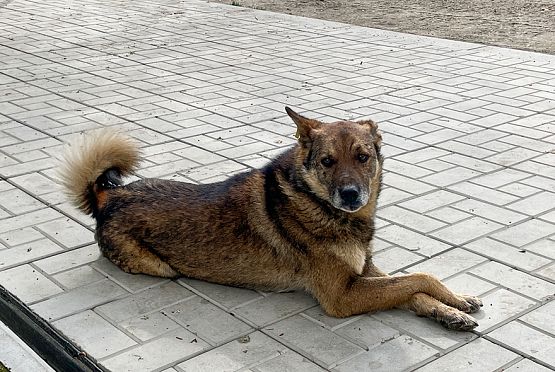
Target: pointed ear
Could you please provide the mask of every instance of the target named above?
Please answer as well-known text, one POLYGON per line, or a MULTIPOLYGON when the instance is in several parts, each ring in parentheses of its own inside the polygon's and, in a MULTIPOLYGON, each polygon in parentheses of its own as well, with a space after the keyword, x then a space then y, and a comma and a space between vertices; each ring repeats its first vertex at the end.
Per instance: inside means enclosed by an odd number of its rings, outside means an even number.
POLYGON ((369 126, 371 129, 371 134, 373 138, 373 143, 376 148, 376 151, 379 152, 380 147, 381 149, 382 137, 380 130, 379 132, 378 126, 374 121, 370 120, 361 120, 356 122, 360 124, 361 125, 369 126))
POLYGON ((295 135, 302 144, 306 144, 310 142, 310 133, 314 130, 320 127, 322 123, 318 121, 313 119, 309 119, 298 114, 288 107, 285 107, 285 110, 297 126, 297 131, 295 135))

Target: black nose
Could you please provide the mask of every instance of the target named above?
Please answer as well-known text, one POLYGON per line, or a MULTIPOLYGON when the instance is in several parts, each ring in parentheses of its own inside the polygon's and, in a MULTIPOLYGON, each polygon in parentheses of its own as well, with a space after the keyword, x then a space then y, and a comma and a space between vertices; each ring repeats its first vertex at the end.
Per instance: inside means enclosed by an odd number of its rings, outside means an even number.
POLYGON ((359 196, 359 191, 358 187, 354 186, 350 185, 352 186, 346 186, 340 189, 339 193, 341 198, 344 203, 349 205, 353 204, 358 200, 359 196))

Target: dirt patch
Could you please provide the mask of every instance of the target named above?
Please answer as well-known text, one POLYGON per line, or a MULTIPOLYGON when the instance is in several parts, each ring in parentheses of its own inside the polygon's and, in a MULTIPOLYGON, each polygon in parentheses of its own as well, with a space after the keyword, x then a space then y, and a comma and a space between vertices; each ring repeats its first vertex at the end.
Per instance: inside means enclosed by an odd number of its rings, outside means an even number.
POLYGON ((215 2, 303 16, 408 33, 449 39, 466 41, 555 54, 555 3, 551 0, 534 0, 530 1, 520 0, 437 0, 433 1, 427 0, 208 0, 215 2))

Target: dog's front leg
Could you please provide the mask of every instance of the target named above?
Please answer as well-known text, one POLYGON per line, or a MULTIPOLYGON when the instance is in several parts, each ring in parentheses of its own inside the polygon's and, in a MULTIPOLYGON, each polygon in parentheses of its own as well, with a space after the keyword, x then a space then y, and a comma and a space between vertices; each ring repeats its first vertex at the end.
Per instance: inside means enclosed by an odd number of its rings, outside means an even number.
MULTIPOLYGON (((423 316, 431 318, 437 321, 449 329, 460 330, 471 330, 479 324, 472 318, 464 313, 472 313, 478 311, 482 304, 480 299, 472 296, 451 294, 459 299, 463 299, 459 302, 465 306, 455 308, 448 306, 427 294, 423 293, 416 293, 406 302, 397 306, 397 308, 406 309, 414 312, 419 316, 423 316)), ((369 256, 365 263, 362 275, 369 277, 383 277, 388 275, 375 266, 369 256)))
POLYGON ((369 277, 363 277, 348 273, 327 273, 313 279, 311 291, 319 301, 324 310, 332 316, 343 317, 364 313, 390 309, 401 305, 409 301, 415 293, 436 293, 443 290, 442 285, 438 285, 436 281, 429 274, 415 273, 401 276, 369 277))
POLYGON ((453 307, 447 305, 424 293, 415 293, 408 302, 397 307, 399 308, 413 311, 416 315, 431 318, 438 322, 448 329, 464 331, 469 331, 478 326, 477 321, 466 313, 453 307))

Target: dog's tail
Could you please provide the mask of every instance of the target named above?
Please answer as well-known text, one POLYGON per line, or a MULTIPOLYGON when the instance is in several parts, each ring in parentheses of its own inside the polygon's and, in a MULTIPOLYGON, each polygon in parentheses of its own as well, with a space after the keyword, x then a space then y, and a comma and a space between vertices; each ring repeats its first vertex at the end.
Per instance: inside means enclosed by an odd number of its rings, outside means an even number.
POLYGON ((140 153, 138 148, 131 139, 112 130, 104 130, 86 137, 80 144, 69 149, 64 156, 64 162, 60 174, 65 189, 73 204, 87 214, 92 214, 94 218, 104 206, 106 199, 105 191, 122 185, 121 177, 132 174, 137 168, 140 160, 140 153))

